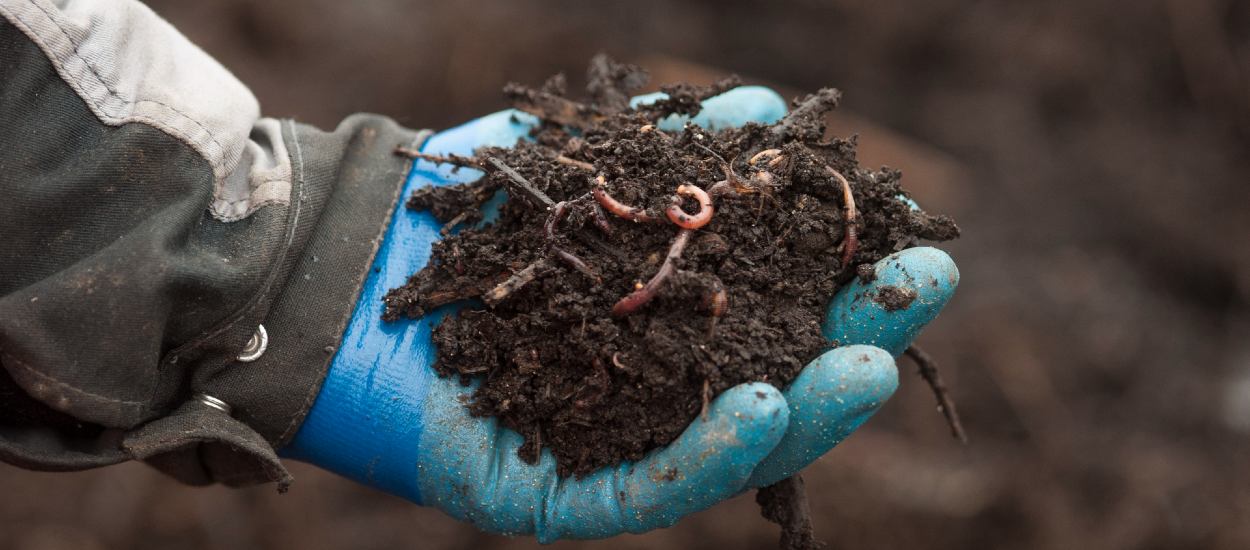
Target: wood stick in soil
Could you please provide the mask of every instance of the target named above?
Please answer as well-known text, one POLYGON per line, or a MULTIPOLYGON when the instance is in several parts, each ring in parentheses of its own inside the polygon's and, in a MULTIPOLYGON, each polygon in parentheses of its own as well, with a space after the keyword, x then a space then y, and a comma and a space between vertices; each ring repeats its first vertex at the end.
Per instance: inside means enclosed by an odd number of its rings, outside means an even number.
POLYGON ((558 155, 555 159, 558 163, 579 168, 586 171, 594 172, 595 168, 593 164, 568 157, 564 155, 558 155))
POLYGON ((410 158, 424 160, 438 164, 450 164, 460 167, 468 167, 478 169, 483 169, 482 165, 472 158, 454 154, 444 155, 439 155, 427 154, 407 147, 399 146, 394 150, 395 154, 410 158))
POLYGON ((543 120, 583 130, 590 128, 608 118, 592 107, 554 94, 514 84, 510 84, 504 87, 504 94, 512 103, 515 108, 533 115, 543 120))
POLYGON ((552 266, 546 257, 533 262, 484 294, 481 299, 488 305, 493 307, 509 297, 513 293, 535 279, 539 273, 552 266))
POLYGON ((489 155, 485 160, 493 167, 506 175, 512 183, 523 191, 531 198, 536 201, 542 206, 547 208, 551 208, 555 206, 555 202, 543 192, 537 188, 513 168, 509 166, 499 159, 489 155))
POLYGON ((950 396, 949 392, 937 369, 936 362, 925 352, 920 348, 913 345, 906 349, 904 353, 916 363, 920 374, 931 388, 937 400, 939 409, 944 416, 950 429, 952 435, 962 443, 967 444, 968 440, 953 400, 950 396))
POLYGON ((599 284, 602 280, 597 273, 578 256, 560 247, 556 242, 555 229, 571 208, 571 203, 567 201, 561 201, 552 208, 549 216, 544 225, 548 246, 553 253, 568 265, 599 284))

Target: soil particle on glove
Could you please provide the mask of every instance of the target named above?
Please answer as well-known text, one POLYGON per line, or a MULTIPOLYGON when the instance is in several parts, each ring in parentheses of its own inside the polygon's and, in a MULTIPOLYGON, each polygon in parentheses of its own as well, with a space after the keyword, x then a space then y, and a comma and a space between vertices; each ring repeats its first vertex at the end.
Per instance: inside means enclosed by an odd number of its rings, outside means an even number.
POLYGON ((891 312, 901 310, 908 308, 918 295, 917 290, 910 288, 890 285, 886 285, 879 288, 872 299, 879 304, 887 311, 891 312))

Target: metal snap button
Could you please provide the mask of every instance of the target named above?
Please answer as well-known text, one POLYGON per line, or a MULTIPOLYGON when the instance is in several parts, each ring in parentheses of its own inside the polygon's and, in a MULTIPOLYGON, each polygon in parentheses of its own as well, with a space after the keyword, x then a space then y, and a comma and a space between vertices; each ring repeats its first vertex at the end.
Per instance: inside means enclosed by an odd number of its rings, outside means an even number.
POLYGON ((266 330, 263 325, 258 325, 257 329, 236 360, 240 362, 251 362, 260 358, 265 352, 269 343, 269 338, 266 330))
POLYGON ((194 396, 195 400, 209 407, 220 411, 228 415, 232 415, 232 407, 225 402, 212 396, 201 393, 194 396))

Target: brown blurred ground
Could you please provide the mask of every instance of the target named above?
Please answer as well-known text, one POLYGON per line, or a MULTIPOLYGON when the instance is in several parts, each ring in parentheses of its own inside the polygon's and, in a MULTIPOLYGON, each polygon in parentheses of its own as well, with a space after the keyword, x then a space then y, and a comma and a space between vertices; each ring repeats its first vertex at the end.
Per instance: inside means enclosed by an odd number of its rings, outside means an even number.
MULTIPOLYGON (((904 180, 926 207, 956 216, 966 237, 948 247, 964 274, 959 295, 920 341, 944 363, 973 441, 966 449, 951 443, 924 387, 906 365, 902 389, 865 428, 807 471, 818 530, 840 548, 1161 548, 1248 548, 1250 540, 1250 219, 1250 8, 1246 1, 1057 1, 1035 4, 934 0, 907 6, 861 1, 698 2, 442 1, 161 2, 152 5, 253 88, 269 116, 291 116, 327 127, 356 110, 388 114, 411 126, 443 127, 503 107, 497 90, 507 79, 534 83, 559 70, 578 78, 589 55, 599 50, 648 63, 670 78, 684 60, 799 91, 834 84, 847 93, 836 133, 860 132, 866 162, 904 167, 904 180)), ((279 497, 271 488, 238 491, 182 488, 141 465, 75 474, 36 474, 0 466, 0 548, 533 548, 533 540, 483 536, 442 516, 298 464, 292 493, 279 497)), ((558 544, 556 548, 747 548, 773 545, 775 531, 758 518, 749 497, 741 497, 659 532, 598 542, 558 544)))

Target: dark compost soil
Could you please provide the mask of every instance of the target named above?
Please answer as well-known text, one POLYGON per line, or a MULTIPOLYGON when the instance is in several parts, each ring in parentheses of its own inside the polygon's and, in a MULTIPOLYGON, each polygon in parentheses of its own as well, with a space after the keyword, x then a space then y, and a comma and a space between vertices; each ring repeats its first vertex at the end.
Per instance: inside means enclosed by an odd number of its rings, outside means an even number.
MULTIPOLYGON (((386 296, 386 319, 416 317, 445 304, 478 298, 485 307, 466 308, 446 319, 434 332, 439 374, 483 379, 467 405, 474 415, 494 416, 526 437, 519 456, 533 462, 545 446, 556 456, 560 475, 579 475, 626 460, 634 460, 676 438, 718 393, 740 383, 762 380, 783 389, 810 360, 839 343, 823 339, 820 328, 828 301, 840 287, 882 257, 926 240, 948 240, 959 234, 951 219, 914 210, 904 200, 898 171, 858 167, 854 138, 824 141, 824 113, 837 105, 840 93, 828 88, 796 102, 789 115, 774 125, 751 124, 714 133, 692 126, 671 134, 653 126, 664 115, 697 113, 700 101, 737 85, 733 79, 708 87, 680 85, 665 88, 671 98, 636 110, 628 107, 627 97, 646 81, 643 71, 599 57, 591 65, 588 103, 566 100, 563 78, 555 77, 538 90, 510 84, 504 91, 516 107, 544 120, 529 143, 480 150, 471 158, 418 157, 482 169, 487 175, 474 183, 420 190, 409 201, 410 208, 429 209, 446 225, 447 238, 435 244, 431 264, 386 296), (501 188, 509 193, 495 222, 478 227, 480 206, 501 188)), ((908 308, 910 297, 887 291, 877 298, 893 308, 908 308)))

